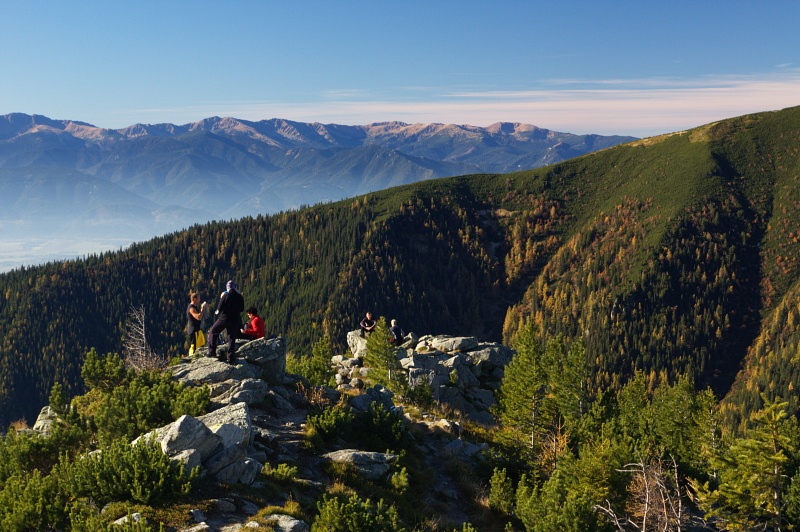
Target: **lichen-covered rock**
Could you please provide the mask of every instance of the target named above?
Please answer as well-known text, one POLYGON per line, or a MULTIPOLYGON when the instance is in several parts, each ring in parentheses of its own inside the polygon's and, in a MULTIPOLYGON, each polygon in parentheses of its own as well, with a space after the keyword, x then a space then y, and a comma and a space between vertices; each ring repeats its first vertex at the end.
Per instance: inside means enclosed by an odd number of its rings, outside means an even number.
POLYGON ((324 454, 321 458, 337 463, 347 464, 355 469, 366 478, 372 480, 376 480, 386 474, 397 459, 397 455, 387 453, 369 452, 351 449, 346 449, 324 454))

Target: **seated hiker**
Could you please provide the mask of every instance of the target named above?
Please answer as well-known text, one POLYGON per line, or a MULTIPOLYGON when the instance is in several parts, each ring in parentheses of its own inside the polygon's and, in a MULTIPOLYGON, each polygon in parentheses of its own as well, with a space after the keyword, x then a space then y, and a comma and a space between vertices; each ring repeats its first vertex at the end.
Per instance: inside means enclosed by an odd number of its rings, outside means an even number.
POLYGON ((248 340, 253 340, 265 337, 265 327, 264 320, 259 316, 256 308, 252 306, 246 310, 249 321, 241 331, 241 333, 239 337, 248 340))
POLYGON ((371 312, 367 312, 365 318, 361 320, 359 325, 361 330, 361 336, 364 337, 367 333, 371 333, 374 329, 377 323, 377 322, 373 317, 371 312))
POLYGON ((390 342, 395 345, 399 346, 405 342, 405 333, 399 325, 396 319, 392 319, 391 322, 390 331, 391 335, 390 342))

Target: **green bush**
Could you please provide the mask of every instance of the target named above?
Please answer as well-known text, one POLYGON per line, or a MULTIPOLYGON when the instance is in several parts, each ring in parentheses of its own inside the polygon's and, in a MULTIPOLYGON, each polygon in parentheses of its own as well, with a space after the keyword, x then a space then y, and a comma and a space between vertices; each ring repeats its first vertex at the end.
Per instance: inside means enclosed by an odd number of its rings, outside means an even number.
POLYGON ((408 432, 402 418, 398 413, 387 410, 382 404, 372 403, 366 412, 354 412, 349 407, 337 406, 323 410, 320 414, 308 417, 307 422, 310 437, 314 438, 319 437, 323 443, 330 443, 339 438, 343 439, 349 444, 365 450, 382 452, 388 449, 401 449, 407 441, 408 432))
POLYGON ((104 356, 99 356, 93 347, 88 353, 82 367, 81 375, 88 390, 97 389, 105 392, 109 392, 124 383, 128 376, 128 371, 126 370, 124 360, 115 353, 108 354, 104 356))
POLYGON ((94 421, 98 428, 98 440, 105 445, 117 439, 130 440, 156 427, 165 425, 184 414, 196 416, 204 414, 210 403, 208 388, 187 387, 172 380, 167 373, 146 373, 136 374, 131 372, 128 380, 102 396, 96 405, 94 421))
POLYGON ((409 487, 410 486, 408 473, 406 467, 403 467, 400 471, 396 472, 391 476, 390 481, 393 488, 401 495, 405 494, 409 487))
POLYGON ((290 481, 295 479, 299 469, 295 466, 291 466, 285 463, 280 463, 276 468, 272 468, 268 463, 262 469, 263 474, 275 480, 282 482, 290 481))
POLYGON ((362 500, 355 494, 345 500, 325 494, 317 506, 320 513, 311 528, 312 532, 402 532, 407 530, 401 525, 396 507, 387 505, 381 499, 377 504, 373 504, 369 499, 362 500))
POLYGON ((59 462, 60 477, 69 494, 75 497, 90 497, 101 506, 113 501, 133 501, 145 504, 155 501, 169 500, 171 495, 188 493, 196 481, 199 472, 196 468, 189 475, 185 474, 184 467, 173 462, 161 450, 160 445, 151 440, 132 445, 121 439, 112 443, 109 447, 73 461, 65 457, 59 462))
POLYGON ((490 482, 489 503, 490 507, 509 515, 513 511, 514 493, 514 489, 512 481, 508 476, 505 468, 501 469, 495 468, 492 476, 490 482))
POLYGON ((96 508, 79 503, 71 505, 70 516, 71 532, 162 532, 165 530, 163 524, 152 525, 145 519, 135 522, 130 517, 126 523, 120 524, 114 524, 110 517, 107 517, 105 512, 101 515, 96 508))
POLYGON ((67 519, 65 511, 67 504, 67 497, 59 487, 57 478, 52 475, 42 475, 38 470, 34 470, 31 475, 25 474, 15 475, 6 479, 0 491, 0 530, 9 531, 48 530, 63 529, 67 519))
POLYGON ((315 386, 320 386, 333 385, 333 375, 331 367, 331 346, 330 339, 326 336, 315 343, 312 347, 312 352, 311 356, 297 356, 293 354, 287 355, 286 366, 286 372, 300 375, 306 379, 315 386))
POLYGON ((325 409, 319 414, 308 417, 306 422, 311 437, 319 437, 324 442, 330 442, 340 436, 346 439, 346 435, 350 432, 355 416, 349 407, 335 406, 334 407, 325 409))
POLYGON ((382 403, 373 402, 366 412, 358 414, 355 418, 351 439, 355 439, 364 450, 382 452, 388 449, 397 450, 401 449, 407 440, 408 432, 401 416, 396 412, 389 411, 382 403))

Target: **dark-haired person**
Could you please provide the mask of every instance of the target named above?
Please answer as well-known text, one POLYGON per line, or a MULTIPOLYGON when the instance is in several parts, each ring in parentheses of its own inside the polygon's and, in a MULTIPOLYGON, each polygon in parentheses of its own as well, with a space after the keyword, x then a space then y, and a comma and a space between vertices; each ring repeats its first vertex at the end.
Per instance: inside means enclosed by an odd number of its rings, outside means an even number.
POLYGON ((248 340, 253 340, 265 337, 265 325, 263 319, 259 316, 256 308, 251 306, 247 310, 248 319, 250 320, 241 331, 239 337, 248 340))
POLYGON ((364 337, 369 333, 373 331, 377 323, 373 317, 371 312, 367 312, 365 318, 361 320, 360 324, 361 336, 364 337))
POLYGON ((241 326, 241 313, 244 309, 244 298, 236 289, 235 283, 230 279, 226 285, 226 290, 221 296, 215 314, 217 319, 208 331, 209 337, 209 350, 208 357, 216 356, 216 349, 219 338, 219 334, 224 330, 226 331, 228 347, 226 360, 230 364, 234 362, 235 348, 235 341, 240 332, 241 326))
POLYGON ((190 302, 186 310, 187 320, 187 334, 189 346, 189 356, 191 357, 197 349, 205 344, 205 339, 201 327, 202 319, 204 316, 207 305, 206 301, 200 304, 200 298, 198 293, 195 292, 190 295, 190 302))

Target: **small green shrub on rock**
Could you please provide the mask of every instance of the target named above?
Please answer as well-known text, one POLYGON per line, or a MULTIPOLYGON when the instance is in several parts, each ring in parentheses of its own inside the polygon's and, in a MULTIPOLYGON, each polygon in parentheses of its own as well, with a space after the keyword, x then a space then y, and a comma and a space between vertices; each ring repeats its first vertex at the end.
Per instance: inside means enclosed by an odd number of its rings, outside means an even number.
POLYGON ((155 441, 147 441, 132 445, 119 440, 112 443, 110 447, 73 461, 65 458, 59 465, 62 481, 69 494, 75 497, 89 497, 101 506, 113 501, 133 501, 148 505, 151 501, 168 499, 173 495, 189 493, 199 475, 197 469, 186 475, 183 465, 178 465, 170 460, 155 441))
POLYGON ((401 524, 396 508, 392 505, 386 505, 382 499, 377 504, 373 504, 369 499, 363 500, 354 494, 346 500, 327 495, 317 504, 319 515, 311 527, 312 532, 402 532, 406 530, 401 524))

